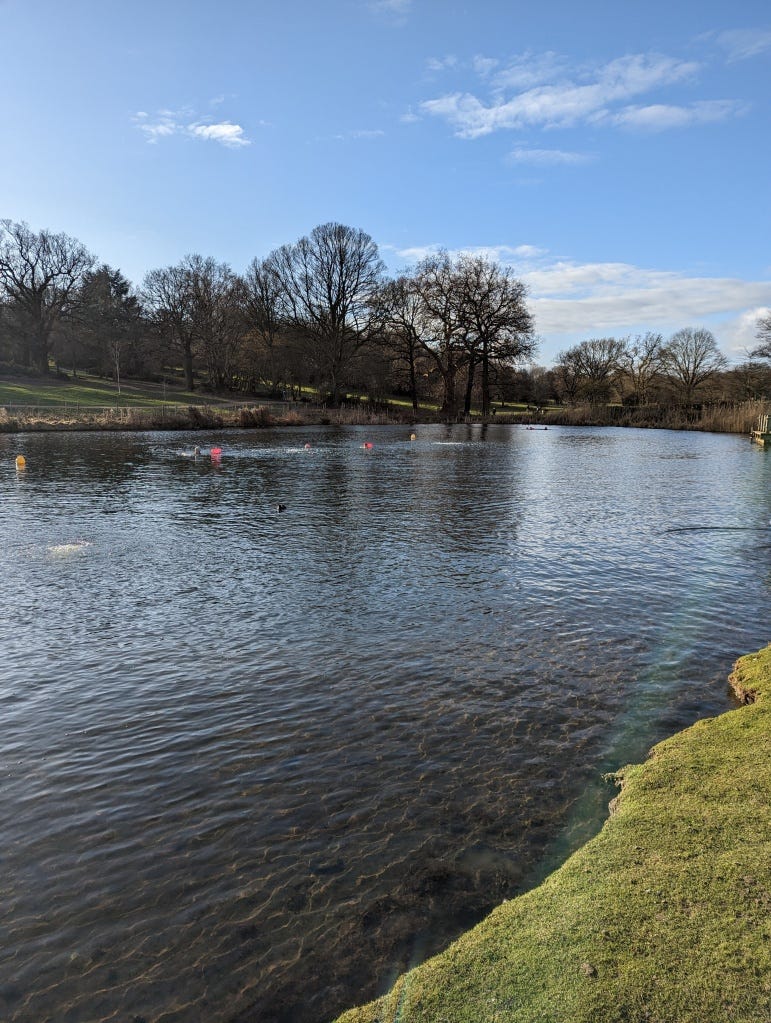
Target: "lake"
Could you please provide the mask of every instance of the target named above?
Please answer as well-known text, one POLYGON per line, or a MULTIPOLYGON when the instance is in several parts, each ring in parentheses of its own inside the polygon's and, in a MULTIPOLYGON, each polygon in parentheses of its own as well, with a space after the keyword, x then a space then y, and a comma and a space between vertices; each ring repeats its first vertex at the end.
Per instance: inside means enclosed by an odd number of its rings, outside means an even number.
POLYGON ((744 437, 623 429, 434 427, 296 428, 268 431, 0 435, 0 653, 0 819, 2 823, 0 1017, 10 1022, 319 1023, 387 989, 398 974, 445 945, 499 903, 533 884, 601 826, 614 791, 602 774, 643 758, 653 743, 698 719, 731 707, 726 678, 736 657, 766 644, 771 562, 771 457, 744 437))

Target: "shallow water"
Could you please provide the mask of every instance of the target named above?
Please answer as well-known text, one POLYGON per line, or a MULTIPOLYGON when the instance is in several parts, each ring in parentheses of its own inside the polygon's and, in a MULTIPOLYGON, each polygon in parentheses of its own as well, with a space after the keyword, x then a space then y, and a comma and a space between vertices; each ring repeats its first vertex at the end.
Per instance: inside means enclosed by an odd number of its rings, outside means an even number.
POLYGON ((213 434, 0 435, 0 568, 4 611, 0 621, 0 818, 2 822, 0 1017, 17 1023, 113 1020, 314 1023, 381 992, 405 968, 441 947, 495 905, 533 882, 600 825, 612 794, 600 775, 638 759, 662 736, 730 705, 725 679, 736 656, 765 644, 771 558, 771 459, 744 438, 658 431, 441 427, 403 428, 331 428, 213 434), (223 447, 222 460, 192 454, 195 445, 223 447), (15 454, 24 453, 28 469, 16 473, 15 454))

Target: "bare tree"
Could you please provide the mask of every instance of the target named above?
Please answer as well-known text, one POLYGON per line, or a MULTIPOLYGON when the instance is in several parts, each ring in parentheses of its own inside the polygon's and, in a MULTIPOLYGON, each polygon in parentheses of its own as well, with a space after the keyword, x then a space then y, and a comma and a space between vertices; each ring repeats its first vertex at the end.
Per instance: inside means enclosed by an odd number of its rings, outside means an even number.
POLYGON ((191 298, 192 329, 195 345, 206 363, 209 385, 218 390, 233 387, 236 354, 245 328, 244 312, 246 293, 244 282, 224 263, 219 263, 212 258, 194 255, 184 258, 183 263, 191 298))
POLYGON ((80 242, 64 234, 54 234, 46 230, 34 233, 25 222, 17 223, 7 219, 0 221, 0 295, 10 307, 14 323, 22 338, 21 355, 23 365, 47 374, 51 340, 85 274, 94 265, 95 259, 80 242))
POLYGON ((142 286, 142 295, 158 335, 170 348, 181 356, 186 388, 191 392, 194 388, 194 348, 196 336, 195 331, 193 295, 184 261, 177 265, 152 270, 145 276, 142 286))
POLYGON ((469 347, 469 399, 475 362, 482 363, 482 415, 488 415, 490 407, 490 368, 493 361, 504 364, 532 360, 536 352, 537 343, 533 334, 533 321, 525 303, 527 291, 525 285, 514 276, 513 270, 482 257, 462 255, 458 260, 455 271, 462 294, 464 314, 468 324, 467 339, 471 343, 469 347))
POLYGON ((559 353, 555 367, 555 387, 559 400, 572 404, 577 400, 582 380, 581 367, 577 347, 573 346, 569 349, 559 353))
POLYGON ((618 367, 623 378, 628 381, 635 404, 643 404, 647 402, 651 386, 662 366, 663 335, 647 332, 646 334, 627 339, 618 359, 618 367))
POLYGON ((562 381, 565 391, 573 390, 572 399, 580 392, 591 401, 607 401, 610 397, 613 375, 618 370, 624 347, 624 342, 613 338, 599 338, 581 342, 559 355, 558 366, 562 371, 562 381))
POLYGON ((244 276, 245 290, 246 346, 246 363, 254 369, 252 375, 275 390, 282 382, 283 369, 279 364, 279 351, 283 325, 281 282, 271 258, 263 260, 253 259, 244 276))
POLYGON ((749 354, 753 357, 771 359, 771 312, 769 312, 759 318, 757 322, 757 329, 756 336, 761 343, 753 349, 749 354))
POLYGON ((422 350, 421 341, 422 306, 420 297, 409 276, 403 275, 393 280, 385 282, 378 292, 376 307, 376 318, 382 328, 382 340, 384 347, 392 352, 396 359, 406 364, 413 411, 418 411, 417 369, 419 354, 422 350))
POLYGON ((468 357, 468 342, 470 327, 464 306, 465 295, 460 278, 448 253, 443 251, 427 257, 418 264, 412 276, 412 287, 420 302, 419 312, 420 344, 433 361, 442 379, 444 392, 442 411, 448 419, 455 419, 458 413, 458 372, 468 357))
POLYGON ((662 367, 670 378, 684 403, 692 403, 699 388, 727 366, 727 359, 719 350, 714 337, 709 330, 702 328, 684 328, 674 334, 662 351, 662 367))
POLYGON ((372 336, 371 310, 385 268, 378 255, 377 245, 366 232, 337 223, 327 223, 316 228, 293 245, 283 246, 269 256, 280 286, 286 320, 304 342, 307 354, 323 383, 329 387, 334 402, 338 402, 346 371, 359 351, 372 336))

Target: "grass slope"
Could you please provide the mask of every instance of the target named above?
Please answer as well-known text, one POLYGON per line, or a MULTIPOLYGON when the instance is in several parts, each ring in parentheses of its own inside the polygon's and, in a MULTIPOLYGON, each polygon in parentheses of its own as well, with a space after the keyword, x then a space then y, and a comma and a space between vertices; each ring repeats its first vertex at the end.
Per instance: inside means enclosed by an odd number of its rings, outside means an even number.
POLYGON ((115 384, 101 378, 83 375, 77 379, 65 380, 54 378, 12 378, 0 379, 0 406, 17 405, 44 406, 50 405, 75 404, 90 406, 130 405, 151 407, 170 403, 201 404, 216 402, 211 396, 186 391, 176 386, 133 381, 122 382, 120 395, 115 384))
POLYGON ((603 830, 536 889, 506 903, 440 955, 401 977, 389 994, 367 1006, 346 1012, 338 1023, 607 1023, 770 1023, 771 1014, 771 647, 739 659, 730 681, 747 706, 698 723, 656 746, 645 764, 626 767, 616 775, 623 789, 603 830))

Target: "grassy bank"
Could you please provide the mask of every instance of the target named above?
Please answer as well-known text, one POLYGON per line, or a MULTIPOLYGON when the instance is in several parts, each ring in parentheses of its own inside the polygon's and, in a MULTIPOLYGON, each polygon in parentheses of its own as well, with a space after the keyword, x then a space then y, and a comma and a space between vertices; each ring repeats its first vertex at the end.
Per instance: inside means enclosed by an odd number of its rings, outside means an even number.
POLYGON ((185 391, 178 386, 146 382, 123 383, 119 392, 113 383, 91 377, 66 380, 54 378, 0 380, 0 432, 32 432, 74 430, 173 430, 247 428, 310 424, 373 425, 411 420, 411 413, 399 406, 375 409, 364 403, 338 409, 326 409, 307 400, 295 403, 271 400, 240 400, 185 391))
POLYGON ((506 903, 440 955, 402 977, 386 997, 341 1016, 339 1023, 710 1023, 768 1023, 771 1017, 771 647, 739 659, 730 682, 745 706, 701 722, 656 746, 645 764, 625 768, 615 777, 622 789, 603 831, 536 889, 506 903))

